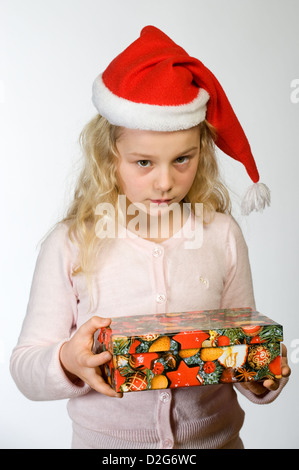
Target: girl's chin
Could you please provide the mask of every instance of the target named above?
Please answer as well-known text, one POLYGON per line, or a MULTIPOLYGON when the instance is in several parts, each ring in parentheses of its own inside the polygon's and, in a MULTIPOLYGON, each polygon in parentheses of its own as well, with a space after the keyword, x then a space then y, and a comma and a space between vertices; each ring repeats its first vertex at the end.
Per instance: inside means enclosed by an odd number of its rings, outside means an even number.
POLYGON ((176 216, 180 217, 182 212, 182 208, 180 204, 178 203, 172 203, 170 204, 164 203, 162 204, 150 204, 148 210, 148 214, 152 215, 153 216, 161 216, 166 215, 170 213, 173 215, 178 215, 176 216))

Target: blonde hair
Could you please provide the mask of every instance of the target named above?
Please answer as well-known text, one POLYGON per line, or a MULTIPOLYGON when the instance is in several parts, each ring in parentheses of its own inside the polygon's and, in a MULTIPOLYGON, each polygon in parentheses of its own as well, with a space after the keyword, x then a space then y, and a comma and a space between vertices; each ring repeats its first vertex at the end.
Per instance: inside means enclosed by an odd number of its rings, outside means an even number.
MULTIPOLYGON (((72 241, 77 243, 79 247, 79 254, 78 265, 72 274, 84 273, 89 277, 92 272, 92 262, 95 258, 95 254, 100 247, 103 241, 98 238, 96 231, 96 225, 100 217, 95 211, 98 204, 108 202, 114 206, 116 218, 118 214, 118 197, 120 193, 116 172, 117 154, 116 143, 120 128, 110 124, 102 115, 97 115, 83 128, 79 140, 84 154, 84 164, 75 189, 74 197, 66 215, 61 222, 67 222, 69 227, 69 236, 72 241)), ((189 202, 193 211, 196 203, 203 203, 205 223, 211 222, 214 212, 229 213, 231 205, 228 191, 220 181, 214 143, 216 134, 209 122, 205 121, 199 124, 200 140, 200 157, 197 172, 191 188, 184 201, 189 202)))

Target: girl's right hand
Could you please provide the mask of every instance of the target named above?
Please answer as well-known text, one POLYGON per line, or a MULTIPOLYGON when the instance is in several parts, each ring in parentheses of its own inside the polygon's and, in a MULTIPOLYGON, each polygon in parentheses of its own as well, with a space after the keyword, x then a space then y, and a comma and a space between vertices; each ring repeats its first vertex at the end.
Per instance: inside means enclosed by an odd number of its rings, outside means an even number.
POLYGON ((112 357, 111 353, 105 351, 98 354, 93 354, 91 350, 93 345, 94 337, 94 333, 99 329, 103 327, 108 327, 112 319, 93 316, 77 330, 70 340, 63 344, 60 350, 60 361, 63 369, 68 378, 74 383, 78 382, 78 378, 89 385, 93 389, 100 393, 113 397, 122 397, 123 394, 115 392, 104 380, 101 373, 100 366, 109 361, 112 357))

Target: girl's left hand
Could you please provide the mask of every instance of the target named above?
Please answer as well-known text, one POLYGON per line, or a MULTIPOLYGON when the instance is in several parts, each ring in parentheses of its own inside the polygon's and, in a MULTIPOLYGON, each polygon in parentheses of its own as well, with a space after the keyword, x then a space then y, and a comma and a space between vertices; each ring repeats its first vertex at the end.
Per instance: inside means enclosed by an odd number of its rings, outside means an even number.
MULTIPOLYGON (((259 396, 264 394, 269 391, 274 391, 278 389, 280 379, 267 379, 263 382, 252 382, 240 383, 243 387, 251 391, 255 394, 259 396)), ((281 373, 282 377, 289 377, 291 373, 291 369, 288 365, 287 354, 287 349, 285 345, 281 343, 282 350, 281 369, 281 373)))

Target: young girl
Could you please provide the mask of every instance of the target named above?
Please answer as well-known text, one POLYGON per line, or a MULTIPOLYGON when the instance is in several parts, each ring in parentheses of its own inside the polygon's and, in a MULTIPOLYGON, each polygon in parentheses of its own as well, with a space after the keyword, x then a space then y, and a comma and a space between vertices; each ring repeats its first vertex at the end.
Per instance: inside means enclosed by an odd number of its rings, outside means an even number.
MULTIPOLYGON (((219 385, 116 394, 101 376, 101 366, 112 358, 109 352, 93 353, 94 334, 99 328, 110 325, 111 318, 118 316, 224 308, 255 307, 247 248, 239 227, 231 216, 229 194, 219 178, 214 143, 229 155, 243 163, 249 175, 255 184, 244 207, 258 209, 268 202, 267 188, 259 183, 257 169, 244 133, 220 85, 212 73, 155 27, 149 26, 142 30, 140 37, 116 58, 94 82, 93 101, 99 113, 85 128, 81 136, 85 157, 85 164, 66 218, 57 225, 42 245, 35 270, 27 313, 19 339, 11 357, 11 372, 20 390, 29 398, 35 400, 52 400, 69 398, 68 411, 73 423, 73 448, 243 448, 239 433, 245 415, 238 403, 234 385, 219 385), (202 235, 196 239, 198 229, 202 235)), ((281 381, 266 380, 262 383, 236 384, 237 389, 254 403, 270 403, 279 395, 290 373, 284 348, 281 381)))

